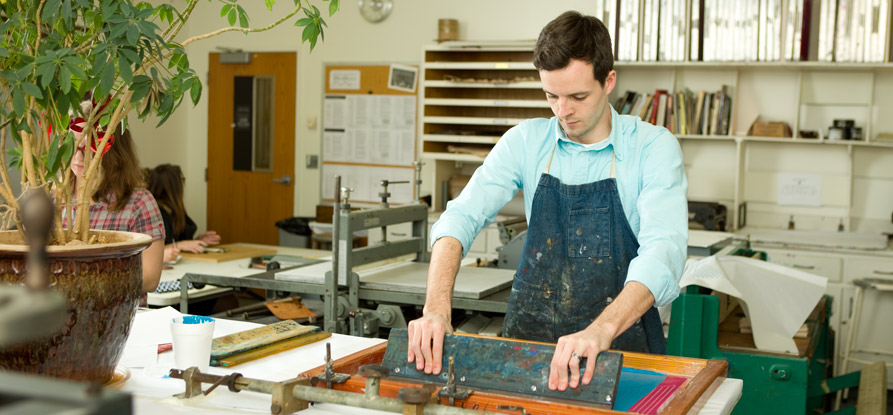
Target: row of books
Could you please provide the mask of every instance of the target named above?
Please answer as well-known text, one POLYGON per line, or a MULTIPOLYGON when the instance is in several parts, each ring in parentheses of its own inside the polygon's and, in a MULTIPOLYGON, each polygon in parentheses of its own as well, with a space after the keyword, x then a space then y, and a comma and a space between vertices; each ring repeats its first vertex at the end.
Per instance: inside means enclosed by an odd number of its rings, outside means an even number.
MULTIPOLYGON (((822 61, 853 62, 882 62, 887 60, 890 37, 890 0, 799 0, 804 2, 804 8, 800 15, 804 21, 807 17, 813 22, 818 20, 819 29, 817 47, 817 60, 822 61), (808 2, 812 2, 812 8, 819 7, 818 18, 809 11, 808 2)), ((794 31, 795 40, 798 33, 794 31)))
POLYGON ((730 124, 732 105, 732 100, 730 89, 726 84, 718 91, 711 92, 702 90, 697 92, 687 90, 670 93, 666 90, 658 89, 651 94, 628 91, 618 97, 613 104, 616 111, 621 114, 627 114, 637 116, 641 119, 652 124, 665 127, 675 134, 684 135, 728 135, 730 131, 730 124))
POLYGON ((892 0, 745 0, 733 1, 719 0, 596 0, 595 13, 606 25, 612 36, 616 59, 622 61, 753 61, 807 60, 851 62, 883 62, 889 60, 892 0), (677 18, 688 14, 690 19, 677 18))

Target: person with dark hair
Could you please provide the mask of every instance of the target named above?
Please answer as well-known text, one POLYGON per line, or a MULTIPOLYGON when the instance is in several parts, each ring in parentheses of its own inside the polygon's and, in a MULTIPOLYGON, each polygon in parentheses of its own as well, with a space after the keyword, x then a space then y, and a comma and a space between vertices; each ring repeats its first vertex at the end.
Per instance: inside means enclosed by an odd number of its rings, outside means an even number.
POLYGON ((433 246, 423 316, 409 323, 408 360, 427 373, 440 373, 445 333, 451 333, 452 291, 460 261, 481 229, 491 223, 498 212, 520 189, 523 193, 529 229, 510 295, 503 333, 507 337, 557 343, 550 370, 549 389, 563 390, 591 382, 598 353, 610 348, 651 353, 667 352, 657 308, 676 298, 687 251, 687 184, 679 142, 667 129, 646 123, 636 117, 618 114, 607 99, 617 82, 609 31, 599 19, 568 11, 544 26, 534 48, 534 62, 554 118, 528 119, 504 133, 457 199, 451 201, 430 233, 433 246), (587 357, 582 379, 579 365, 587 357))
POLYGON ((180 251, 201 253, 206 246, 219 244, 221 237, 214 231, 203 232, 198 238, 193 238, 197 230, 197 225, 186 213, 183 201, 185 177, 179 166, 170 164, 161 164, 148 172, 148 189, 156 199, 161 210, 165 231, 164 262, 175 261, 180 251))
MULTIPOLYGON (((106 146, 101 162, 101 175, 100 182, 92 197, 90 208, 90 229, 126 231, 147 234, 153 238, 152 244, 142 252, 142 292, 150 292, 156 289, 161 276, 164 233, 164 227, 156 201, 145 187, 144 177, 130 132, 120 127, 106 146)), ((94 151, 83 136, 84 122, 81 120, 71 125, 78 147, 72 158, 71 168, 77 180, 83 177, 85 156, 84 151, 94 151)), ((83 113, 88 114, 92 108, 91 101, 85 101, 83 113)))

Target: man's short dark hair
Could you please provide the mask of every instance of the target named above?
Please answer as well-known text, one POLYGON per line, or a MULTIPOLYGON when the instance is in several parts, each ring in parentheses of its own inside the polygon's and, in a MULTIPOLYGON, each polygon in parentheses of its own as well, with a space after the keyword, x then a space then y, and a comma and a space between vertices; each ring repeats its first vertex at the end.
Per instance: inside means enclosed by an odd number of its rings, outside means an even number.
POLYGON ((608 74, 613 68, 613 53, 610 35, 605 25, 598 19, 592 16, 586 16, 576 11, 567 11, 548 23, 540 33, 534 51, 533 63, 538 70, 557 70, 567 67, 572 59, 590 63, 594 69, 594 78, 603 85, 608 74))

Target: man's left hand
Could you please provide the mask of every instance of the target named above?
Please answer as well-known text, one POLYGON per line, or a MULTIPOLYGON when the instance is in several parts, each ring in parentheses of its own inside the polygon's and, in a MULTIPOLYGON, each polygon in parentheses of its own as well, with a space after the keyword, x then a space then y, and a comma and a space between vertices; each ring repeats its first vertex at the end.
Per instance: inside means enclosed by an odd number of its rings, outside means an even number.
POLYGON ((586 366, 582 379, 582 384, 589 384, 593 376, 597 357, 600 352, 608 349, 613 339, 612 335, 599 327, 596 322, 582 331, 567 335, 559 338, 551 364, 549 383, 549 389, 564 391, 567 387, 576 388, 580 383, 580 363, 583 358, 587 358, 586 366), (567 378, 570 371, 570 379, 567 378))

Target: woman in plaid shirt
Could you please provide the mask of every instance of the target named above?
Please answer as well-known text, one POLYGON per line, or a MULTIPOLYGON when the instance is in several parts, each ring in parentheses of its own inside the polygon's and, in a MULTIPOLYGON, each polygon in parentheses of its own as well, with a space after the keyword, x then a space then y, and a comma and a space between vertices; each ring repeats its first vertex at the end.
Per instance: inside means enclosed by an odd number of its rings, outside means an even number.
MULTIPOLYGON (((156 200, 146 188, 143 170, 141 168, 129 129, 119 134, 120 128, 116 133, 112 145, 107 146, 101 162, 102 174, 99 185, 93 196, 93 202, 90 207, 90 229, 126 231, 147 234, 153 238, 152 244, 142 252, 143 281, 142 286, 143 292, 151 292, 155 290, 160 280, 164 245, 164 224, 156 200)), ((73 157, 71 168, 77 178, 82 177, 84 169, 84 151, 91 151, 78 129, 83 129, 83 122, 74 124, 72 128, 78 148, 73 157)))

